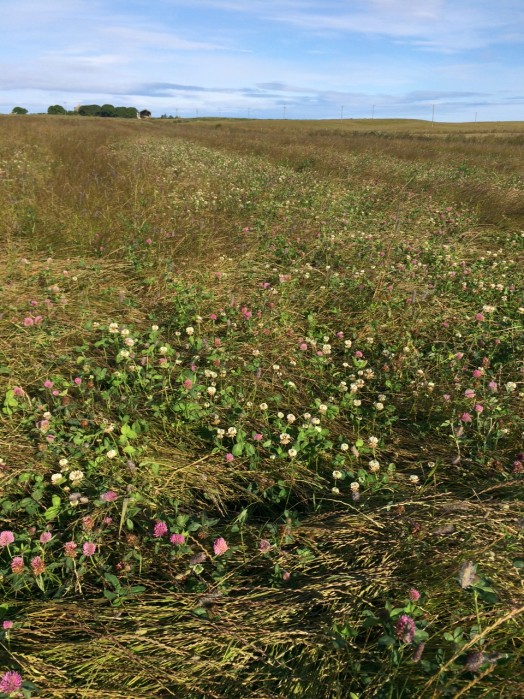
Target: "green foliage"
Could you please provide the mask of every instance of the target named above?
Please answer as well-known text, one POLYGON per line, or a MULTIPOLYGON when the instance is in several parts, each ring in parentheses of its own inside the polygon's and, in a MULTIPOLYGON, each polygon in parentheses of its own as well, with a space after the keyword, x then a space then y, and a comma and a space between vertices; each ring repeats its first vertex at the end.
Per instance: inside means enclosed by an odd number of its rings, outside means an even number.
POLYGON ((137 118, 137 109, 133 107, 115 107, 112 105, 106 104, 101 106, 94 104, 92 105, 81 105, 78 110, 78 113, 82 116, 96 116, 107 117, 130 118, 137 118))
POLYGON ((20 115, 24 115, 28 113, 28 110, 25 108, 18 106, 17 106, 13 108, 11 113, 14 114, 20 115))
POLYGON ((63 106, 59 105, 53 105, 48 107, 47 113, 51 115, 63 115, 68 114, 66 110, 63 106))

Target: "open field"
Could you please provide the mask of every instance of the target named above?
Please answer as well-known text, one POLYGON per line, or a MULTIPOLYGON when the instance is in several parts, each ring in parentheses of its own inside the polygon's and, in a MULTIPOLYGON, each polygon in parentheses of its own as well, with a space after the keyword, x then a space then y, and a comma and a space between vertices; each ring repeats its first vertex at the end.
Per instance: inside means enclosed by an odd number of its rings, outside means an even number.
POLYGON ((0 117, 0 234, 2 241, 0 338, 0 698, 23 677, 25 696, 92 699, 288 699, 520 697, 524 694, 524 157, 524 123, 442 125, 416 121, 261 122, 244 120, 102 120, 94 117, 0 117))

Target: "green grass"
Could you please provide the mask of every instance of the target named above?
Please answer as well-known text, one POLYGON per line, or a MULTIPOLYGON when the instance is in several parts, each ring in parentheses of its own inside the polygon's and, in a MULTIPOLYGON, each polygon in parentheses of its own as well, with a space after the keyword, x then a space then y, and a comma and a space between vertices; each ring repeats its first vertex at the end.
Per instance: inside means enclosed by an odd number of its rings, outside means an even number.
POLYGON ((6 117, 0 135, 0 231, 5 255, 0 274, 0 385, 3 407, 0 429, 0 620, 14 623, 0 630, 0 672, 19 671, 27 696, 64 697, 305 698, 519 697, 523 694, 523 441, 524 251, 521 123, 450 125, 413 121, 273 122, 213 120, 127 122, 84 118, 6 117))

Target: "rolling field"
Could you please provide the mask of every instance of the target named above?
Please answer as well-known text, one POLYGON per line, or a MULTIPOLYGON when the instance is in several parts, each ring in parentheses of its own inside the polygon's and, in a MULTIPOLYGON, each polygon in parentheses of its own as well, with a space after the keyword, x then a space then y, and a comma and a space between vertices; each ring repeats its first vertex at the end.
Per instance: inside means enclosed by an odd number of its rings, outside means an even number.
POLYGON ((304 122, 229 120, 120 120, 73 117, 0 117, 0 293, 0 697, 107 699, 361 699, 504 698, 524 695, 524 123, 444 124, 402 120, 304 122))

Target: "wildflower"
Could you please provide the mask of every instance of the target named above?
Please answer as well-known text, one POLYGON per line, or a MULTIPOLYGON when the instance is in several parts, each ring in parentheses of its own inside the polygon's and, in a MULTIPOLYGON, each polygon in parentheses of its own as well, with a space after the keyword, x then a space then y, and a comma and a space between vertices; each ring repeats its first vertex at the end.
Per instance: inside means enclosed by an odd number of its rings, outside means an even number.
POLYGON ((184 535, 175 533, 170 538, 170 542, 174 545, 181 545, 185 543, 185 539, 184 535))
POLYGON ((63 458, 59 460, 59 465, 62 469, 66 467, 68 464, 69 463, 67 459, 65 458, 63 458))
POLYGON ((151 326, 151 330, 154 332, 157 332, 159 330, 159 326, 155 324, 151 326))
POLYGON ((286 445, 290 443, 291 441, 291 437, 290 435, 286 433, 282 433, 281 435, 280 433, 280 443, 286 445))
POLYGON ((295 415, 291 414, 286 415, 286 419, 289 424, 293 424, 296 420, 296 419, 295 415))
POLYGON ((47 379, 48 380, 44 381, 44 384, 43 384, 45 388, 52 388, 54 384, 53 383, 51 380, 47 379))
POLYGON ((155 523, 153 535, 156 538, 160 538, 168 533, 168 529, 167 524, 163 521, 158 521, 155 523))
POLYGON ((413 619, 407 615, 401 615, 395 625, 395 634, 399 640, 403 643, 408 644, 412 643, 415 635, 416 629, 415 623, 413 619))
POLYGON ((224 538, 220 537, 214 541, 213 548, 215 555, 218 556, 223 555, 229 548, 224 538))
POLYGON ((230 427, 229 429, 228 427, 227 433, 229 437, 235 437, 237 434, 237 429, 234 427, 230 427))
POLYGON ((230 463, 234 461, 234 456, 233 454, 228 452, 226 455, 225 460, 226 458, 226 462, 230 463))
POLYGON ((33 318, 29 316, 25 318, 24 317, 23 324, 25 327, 29 327, 33 326, 34 322, 33 318))
POLYGON ((409 481, 413 484, 415 485, 419 483, 419 476, 415 474, 409 476, 409 481))
POLYGON ((484 408, 481 404, 476 404, 474 407, 475 412, 479 414, 480 414, 483 412, 484 408))
POLYGON ((420 596, 420 592, 414 588, 411 588, 408 593, 408 596, 411 602, 416 602, 419 600, 420 596))
POLYGON ((474 398, 475 396, 475 391, 472 389, 466 389, 465 393, 464 394, 466 398, 474 398))
POLYGON ((288 454, 290 458, 292 458, 296 457, 298 452, 294 449, 292 448, 288 450, 288 454))
POLYGON ((81 481, 84 477, 84 473, 80 470, 76 470, 71 472, 70 471, 69 478, 72 482, 74 486, 75 485, 81 481))
POLYGON ((505 383, 505 387, 508 392, 512 392, 516 390, 517 386, 518 385, 514 382, 510 382, 512 381, 505 383))
POLYGON ((21 675, 17 672, 13 671, 9 671, 4 673, 0 680, 0 691, 4 694, 8 695, 12 693, 17 692, 21 689, 23 682, 21 675))
POLYGON ((45 565, 40 556, 36 556, 31 559, 30 563, 32 568, 35 575, 40 575, 44 573, 46 568, 45 565))
POLYGON ((374 473, 378 472, 380 469, 380 464, 378 460, 374 459, 369 461, 369 467, 371 472, 374 473))
POLYGON ((52 538, 52 536, 51 532, 47 531, 46 531, 41 534, 39 540, 41 544, 45 544, 49 542, 52 538))
POLYGON ((263 438, 263 434, 259 433, 255 433, 253 436, 253 439, 256 441, 261 441, 263 438))
POLYGON ((461 421, 466 423, 470 423, 472 422, 472 418, 470 414, 467 412, 466 412, 461 415, 461 421))
POLYGON ((20 397, 24 396, 24 390, 19 386, 14 386, 13 388, 13 392, 14 396, 20 397))
POLYGON ((339 470, 334 470, 332 473, 333 478, 336 480, 338 480, 343 478, 343 473, 339 470))
POLYGON ((100 499, 105 502, 113 502, 118 499, 118 495, 117 492, 111 490, 101 494, 100 499))
POLYGON ((10 565, 11 565, 11 569, 13 573, 14 574, 19 574, 23 572, 25 565, 22 557, 18 556, 13 558, 10 565))
POLYGON ((83 544, 82 550, 83 554, 87 557, 89 557, 95 554, 97 547, 98 546, 94 543, 89 541, 83 544))
POLYGON ((212 386, 211 386, 207 388, 207 391, 208 395, 213 396, 215 395, 217 390, 216 387, 212 386))
POLYGON ((282 580, 286 582, 290 580, 291 574, 290 572, 286 571, 284 571, 282 575, 282 580))
POLYGON ((368 438, 368 443, 371 448, 374 449, 377 447, 379 441, 377 437, 372 436, 368 438))
POLYGON ((2 626, 4 630, 8 630, 13 628, 14 625, 12 621, 8 620, 4 620, 2 626))
POLYGON ((5 530, 1 532, 0 533, 0 547, 4 547, 8 546, 14 542, 15 538, 15 537, 12 531, 9 531, 5 530))
POLYGON ((379 411, 383 410, 384 406, 382 402, 376 402, 374 405, 375 409, 378 411, 379 411))
POLYGON ((479 322, 481 322, 485 320, 485 316, 481 313, 477 313, 475 316, 475 320, 476 320, 479 322))
POLYGON ((73 541, 69 541, 64 545, 64 549, 65 551, 64 555, 69 558, 75 558, 77 554, 76 547, 77 549, 77 544, 73 541))
POLYGON ((341 451, 348 451, 349 447, 350 446, 346 443, 342 443, 340 446, 341 451))
POLYGON ((488 383, 488 388, 492 393, 497 392, 498 388, 498 386, 497 382, 493 381, 492 381, 488 383))
POLYGON ((325 414, 327 412, 328 408, 325 404, 321 404, 318 409, 321 414, 325 414))
POLYGON ((353 482, 350 484, 350 488, 353 493, 358 492, 360 488, 360 484, 357 482, 353 482))
POLYGON ((189 390, 192 388, 193 384, 191 380, 191 379, 187 378, 183 383, 184 388, 188 390, 189 390))
POLYGON ((269 541, 265 539, 261 539, 259 543, 259 550, 263 553, 264 553, 270 550, 271 546, 270 542, 269 541))
POLYGON ((106 454, 107 458, 112 459, 116 457, 118 452, 114 449, 110 449, 106 454))
POLYGON ((346 349, 350 349, 352 345, 352 341, 349 339, 348 339, 344 341, 344 344, 346 349))
POLYGON ((339 488, 335 486, 331 490, 332 493, 336 495, 340 494, 340 492, 339 488))
POLYGON ((190 326, 186 328, 186 333, 188 336, 192 336, 194 333, 194 328, 190 326))

